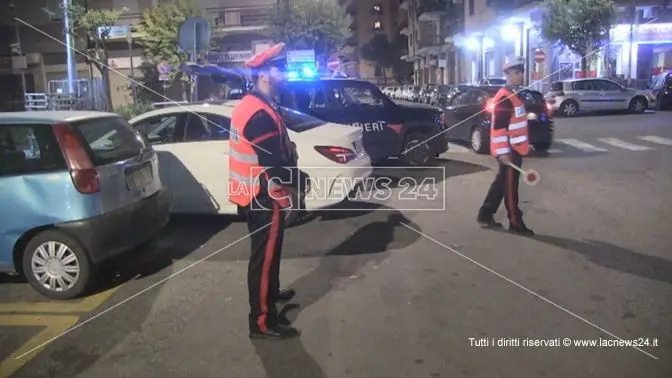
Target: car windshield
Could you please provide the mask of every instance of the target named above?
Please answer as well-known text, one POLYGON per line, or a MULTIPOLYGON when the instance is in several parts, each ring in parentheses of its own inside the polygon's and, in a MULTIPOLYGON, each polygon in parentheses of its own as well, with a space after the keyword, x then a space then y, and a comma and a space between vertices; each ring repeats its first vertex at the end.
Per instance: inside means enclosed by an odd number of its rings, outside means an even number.
POLYGON ((341 100, 345 106, 354 105, 368 105, 381 106, 385 104, 385 98, 382 93, 367 86, 346 86, 337 91, 337 95, 343 96, 341 100))
POLYGON ((288 129, 297 132, 301 132, 309 130, 326 124, 326 122, 319 119, 286 107, 280 107, 282 115, 288 129))

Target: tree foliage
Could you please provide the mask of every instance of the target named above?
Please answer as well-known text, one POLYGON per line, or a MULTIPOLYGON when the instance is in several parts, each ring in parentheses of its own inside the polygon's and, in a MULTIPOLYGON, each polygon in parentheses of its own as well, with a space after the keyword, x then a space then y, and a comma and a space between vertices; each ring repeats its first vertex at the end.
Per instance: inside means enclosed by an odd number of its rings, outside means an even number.
POLYGON ((612 0, 545 0, 546 9, 540 29, 542 37, 550 42, 556 42, 582 57, 581 62, 582 70, 585 71, 591 56, 587 56, 605 44, 608 40, 610 31, 614 21, 615 8, 612 0))
POLYGON ((105 87, 107 104, 108 109, 112 109, 110 82, 109 77, 109 57, 108 40, 112 27, 116 25, 120 17, 128 9, 124 8, 120 10, 100 9, 88 9, 78 3, 74 3, 67 7, 60 4, 58 10, 53 10, 45 9, 46 12, 52 15, 67 16, 72 20, 72 29, 69 31, 75 40, 86 47, 87 58, 87 62, 95 67, 100 73, 105 87), (90 41, 87 47, 87 41, 90 41))
POLYGON ((360 52, 361 58, 383 68, 383 75, 386 80, 386 70, 393 67, 398 62, 400 57, 395 45, 389 41, 386 35, 382 34, 377 34, 361 47, 360 52))
POLYGON ((190 17, 197 17, 202 16, 202 13, 196 4, 194 0, 181 0, 176 3, 162 3, 155 7, 148 9, 143 13, 141 22, 138 26, 138 31, 142 34, 142 38, 137 42, 144 48, 146 57, 150 60, 156 63, 163 61, 167 62, 173 69, 169 75, 169 81, 177 81, 179 80, 188 81, 191 79, 187 75, 183 75, 177 68, 181 67, 184 63, 188 62, 190 57, 188 53, 180 50, 178 46, 178 32, 181 24, 190 17))
POLYGON ((352 21, 351 17, 347 13, 344 7, 339 4, 337 0, 283 0, 282 4, 271 11, 269 35, 275 38, 277 42, 285 42, 289 48, 298 49, 314 49, 316 53, 323 57, 330 55, 340 48, 351 33, 349 27, 352 21))

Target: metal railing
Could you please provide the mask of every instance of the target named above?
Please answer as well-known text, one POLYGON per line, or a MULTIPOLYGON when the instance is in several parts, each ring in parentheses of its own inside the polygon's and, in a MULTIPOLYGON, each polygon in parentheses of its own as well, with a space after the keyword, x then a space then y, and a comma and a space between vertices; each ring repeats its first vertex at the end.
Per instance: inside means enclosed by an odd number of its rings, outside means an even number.
POLYGON ((24 98, 24 106, 26 111, 38 111, 49 110, 49 101, 48 97, 46 93, 25 93, 24 98))

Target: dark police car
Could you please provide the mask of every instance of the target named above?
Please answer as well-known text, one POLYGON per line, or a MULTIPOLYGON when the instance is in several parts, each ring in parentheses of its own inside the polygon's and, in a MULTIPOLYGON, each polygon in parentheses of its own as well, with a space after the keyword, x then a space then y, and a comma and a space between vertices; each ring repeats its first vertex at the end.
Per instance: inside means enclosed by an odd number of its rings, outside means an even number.
MULTIPOLYGON (((461 85, 452 89, 452 93, 447 96, 448 100, 445 110, 445 114, 449 131, 447 131, 449 139, 470 142, 472 150, 481 154, 489 152, 490 127, 492 114, 492 100, 501 86, 471 86, 461 85)), ((524 101, 528 114, 532 114, 534 119, 528 120, 528 125, 530 142, 536 151, 547 151, 553 142, 554 128, 550 112, 540 92, 527 89, 519 92, 524 101)))
POLYGON ((374 84, 360 80, 337 78, 317 78, 319 79, 289 81, 278 97, 280 105, 300 111, 326 121, 350 125, 361 128, 364 133, 364 147, 373 160, 380 160, 390 157, 399 157, 405 162, 412 165, 420 165, 425 164, 448 149, 445 133, 426 142, 430 138, 444 130, 443 116, 441 110, 434 107, 418 105, 402 105, 394 103, 374 84), (402 153, 410 149, 406 155, 402 153))
MULTIPOLYGON (((448 149, 448 145, 442 111, 438 108, 421 104, 403 105, 394 103, 376 86, 369 82, 346 78, 316 78, 298 78, 290 80, 278 95, 278 103, 282 106, 305 113, 328 122, 346 124, 361 128, 364 133, 364 147, 373 161, 380 161, 392 157, 398 157, 405 163, 411 165, 421 165, 426 164, 448 149)), ((236 97, 249 88, 249 83, 244 82, 244 73, 215 66, 203 66, 191 65, 182 68, 185 72, 199 76, 199 92, 210 92, 216 89, 215 82, 235 89, 236 97)), ((206 93, 198 96, 208 98, 206 93)))

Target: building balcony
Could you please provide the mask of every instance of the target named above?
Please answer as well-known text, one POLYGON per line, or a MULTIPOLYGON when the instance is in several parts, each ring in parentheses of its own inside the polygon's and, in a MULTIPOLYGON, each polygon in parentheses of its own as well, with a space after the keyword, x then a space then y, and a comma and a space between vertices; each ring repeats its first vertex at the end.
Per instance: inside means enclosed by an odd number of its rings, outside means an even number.
POLYGON ((401 29, 399 33, 401 35, 410 36, 411 34, 411 30, 407 27, 405 27, 401 29))
POLYGON ((418 18, 419 21, 427 22, 434 21, 440 21, 441 17, 448 13, 448 0, 421 0, 420 5, 417 10, 418 18))
POLYGON ((242 8, 208 9, 208 13, 214 15, 213 35, 218 36, 236 33, 262 32, 268 29, 269 25, 269 12, 271 8, 267 7, 259 7, 255 8, 242 8))
POLYGON ((403 0, 401 4, 399 5, 399 9, 408 12, 410 8, 410 0, 403 0))

